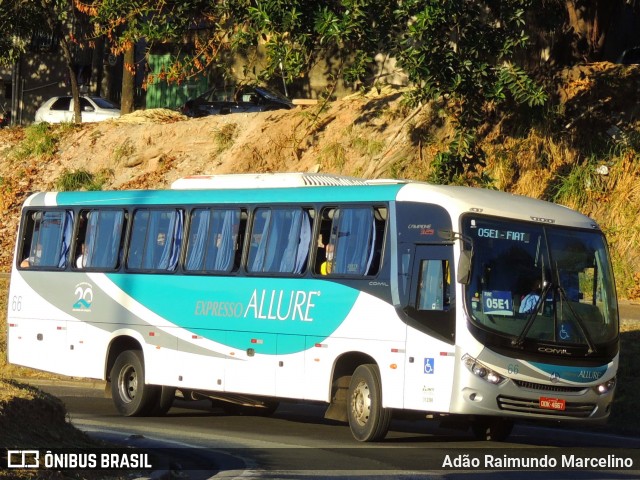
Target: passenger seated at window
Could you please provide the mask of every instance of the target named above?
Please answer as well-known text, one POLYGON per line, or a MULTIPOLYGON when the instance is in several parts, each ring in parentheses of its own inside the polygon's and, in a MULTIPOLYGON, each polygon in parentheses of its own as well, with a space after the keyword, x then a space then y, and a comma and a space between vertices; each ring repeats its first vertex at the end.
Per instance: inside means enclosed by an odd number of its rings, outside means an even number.
POLYGON ((85 250, 85 245, 86 244, 82 243, 79 246, 78 251, 78 255, 76 259, 76 263, 75 266, 79 269, 84 268, 85 250))
POLYGON ((326 275, 331 274, 334 255, 334 245, 330 242, 326 247, 325 259, 320 266, 320 272, 322 275, 326 275))
POLYGON ((22 260, 20 264, 21 268, 28 268, 32 266, 32 265, 36 265, 40 263, 40 259, 42 258, 42 245, 38 243, 35 249, 32 254, 22 260))

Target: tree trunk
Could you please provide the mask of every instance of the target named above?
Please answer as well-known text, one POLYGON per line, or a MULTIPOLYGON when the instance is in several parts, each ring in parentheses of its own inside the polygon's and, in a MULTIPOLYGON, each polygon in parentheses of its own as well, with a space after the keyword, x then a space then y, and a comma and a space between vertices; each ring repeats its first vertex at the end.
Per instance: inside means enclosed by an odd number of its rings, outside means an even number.
MULTIPOLYGON (((55 2, 48 0, 43 0, 42 4, 47 13, 46 21, 51 31, 59 36, 61 46, 71 85, 71 89, 74 105, 74 123, 81 123, 81 111, 79 99, 79 91, 76 73, 73 67, 74 65, 68 38, 72 35, 65 35, 65 33, 72 33, 73 25, 69 19, 65 24, 59 17, 55 2)), ((74 8, 72 0, 67 3, 60 4, 60 8, 67 10, 68 18, 73 18, 73 14, 74 8)))
POLYGON ((73 67, 73 58, 66 38, 62 37, 61 44, 71 85, 71 91, 73 99, 74 111, 74 123, 79 124, 82 122, 79 90, 78 82, 76 73, 73 67))
POLYGON ((601 60, 603 48, 607 35, 612 24, 612 18, 615 11, 621 7, 623 0, 566 0, 569 28, 574 37, 573 48, 573 56, 588 61, 594 61, 601 60))
POLYGON ((121 112, 124 114, 133 112, 134 108, 134 93, 135 71, 135 47, 132 43, 124 52, 122 84, 121 101, 121 112))

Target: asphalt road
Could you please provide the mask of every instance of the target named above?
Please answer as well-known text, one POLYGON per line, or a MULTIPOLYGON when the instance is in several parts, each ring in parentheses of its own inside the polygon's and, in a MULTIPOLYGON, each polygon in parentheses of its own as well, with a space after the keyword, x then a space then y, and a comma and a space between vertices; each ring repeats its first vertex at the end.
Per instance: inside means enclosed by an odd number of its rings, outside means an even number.
POLYGON ((538 479, 546 478, 597 479, 628 479, 640 477, 640 439, 610 435, 603 432, 561 428, 532 424, 517 425, 508 441, 502 443, 476 441, 469 431, 442 429, 434 422, 418 419, 395 419, 385 441, 377 444, 362 444, 354 441, 347 425, 324 420, 324 406, 283 402, 273 416, 269 418, 227 415, 219 408, 212 407, 208 401, 194 402, 178 401, 164 418, 125 418, 118 415, 110 400, 104 397, 101 383, 41 382, 37 386, 61 398, 65 403, 74 424, 96 436, 127 445, 158 448, 164 457, 175 458, 191 479, 212 477, 292 478, 436 478, 459 479, 473 478, 538 479), (632 461, 633 467, 616 468, 586 467, 562 469, 562 461, 573 458, 610 458, 611 455, 632 461), (548 461, 557 460, 556 468, 506 468, 495 461, 524 461, 546 457, 548 461), (455 468, 455 461, 478 462, 479 468, 455 468), (491 460, 488 470, 483 468, 487 460, 491 460))

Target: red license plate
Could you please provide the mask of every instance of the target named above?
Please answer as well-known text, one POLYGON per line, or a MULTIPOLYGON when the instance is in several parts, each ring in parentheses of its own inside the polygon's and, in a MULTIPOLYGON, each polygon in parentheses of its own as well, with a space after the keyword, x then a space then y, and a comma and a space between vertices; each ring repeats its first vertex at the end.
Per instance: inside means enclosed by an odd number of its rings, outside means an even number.
POLYGON ((540 408, 547 409, 564 411, 566 404, 565 400, 556 398, 544 397, 540 397, 539 402, 540 408))

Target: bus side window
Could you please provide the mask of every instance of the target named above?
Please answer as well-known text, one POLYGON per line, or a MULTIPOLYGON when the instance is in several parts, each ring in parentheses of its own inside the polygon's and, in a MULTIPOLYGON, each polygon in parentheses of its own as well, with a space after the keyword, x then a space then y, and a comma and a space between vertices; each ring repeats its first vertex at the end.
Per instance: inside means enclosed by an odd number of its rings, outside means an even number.
POLYGON ((254 273, 286 273, 301 274, 305 270, 311 243, 311 218, 309 212, 304 208, 259 208, 255 210, 251 234, 251 240, 247 264, 247 271, 254 273))
POLYGON ((115 270, 119 265, 124 225, 124 212, 120 210, 92 210, 81 212, 76 241, 75 260, 74 267, 81 269, 86 268, 90 269, 95 268, 105 270, 115 270))
POLYGON ((197 272, 228 272, 236 269, 238 265, 237 259, 238 239, 240 229, 241 209, 195 209, 191 214, 191 219, 185 264, 185 270, 197 272))
POLYGON ((329 242, 327 246, 327 269, 321 269, 321 273, 326 270, 326 274, 337 275, 354 275, 363 276, 376 274, 379 268, 381 256, 382 242, 385 222, 380 214, 382 210, 377 210, 371 207, 343 207, 333 210, 329 242), (380 216, 376 220, 376 215, 380 216))
POLYGON ((140 209, 134 212, 132 229, 127 262, 127 268, 134 270, 167 271, 172 271, 176 268, 182 243, 183 227, 183 211, 176 209, 150 210, 145 209, 140 209))
POLYGON ((450 281, 449 262, 446 260, 421 260, 419 286, 417 301, 417 310, 448 310, 450 303, 450 281))
POLYGON ((73 212, 61 210, 53 211, 37 211, 28 213, 25 220, 26 224, 24 232, 20 267, 25 268, 36 267, 40 268, 61 269, 66 267, 72 238, 73 224, 73 212))

